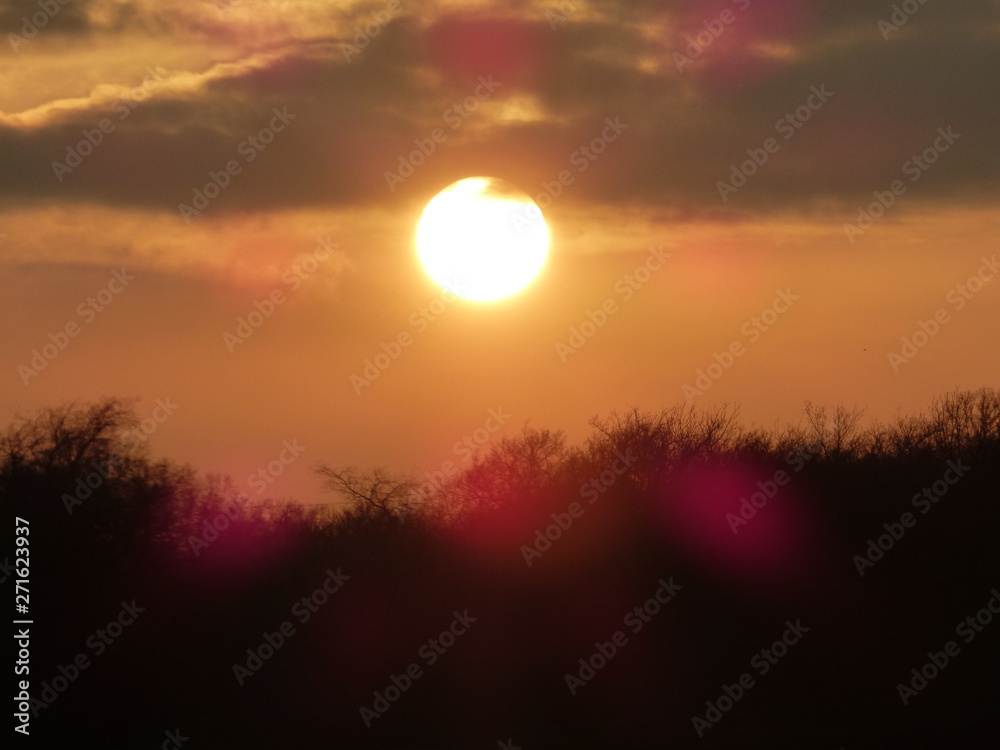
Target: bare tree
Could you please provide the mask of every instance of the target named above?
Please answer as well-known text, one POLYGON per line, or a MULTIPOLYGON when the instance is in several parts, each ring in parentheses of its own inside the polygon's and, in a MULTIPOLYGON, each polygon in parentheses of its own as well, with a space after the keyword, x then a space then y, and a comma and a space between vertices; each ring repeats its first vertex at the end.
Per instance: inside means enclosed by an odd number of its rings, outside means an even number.
POLYGON ((828 415, 826 407, 816 405, 808 401, 804 405, 804 413, 807 424, 807 432, 809 441, 820 446, 824 455, 840 457, 854 453, 863 441, 859 430, 864 413, 864 409, 857 407, 850 409, 842 405, 837 406, 832 416, 828 415))
POLYGON ((972 449, 984 447, 989 443, 1000 440, 1000 392, 984 388, 973 391, 954 391, 936 399, 931 403, 928 428, 929 438, 935 448, 945 453, 956 454, 972 449))
POLYGON ((539 430, 525 426, 519 435, 503 438, 484 456, 476 456, 469 468, 440 488, 434 499, 435 509, 448 518, 458 517, 465 513, 497 508, 511 501, 525 501, 545 493, 555 484, 571 452, 566 448, 564 435, 561 431, 539 430))
POLYGON ((87 405, 72 403, 39 410, 33 417, 18 416, 0 436, 0 496, 29 505, 35 514, 54 522, 69 521, 76 537, 96 540, 99 550, 110 555, 140 554, 162 545, 177 545, 190 524, 188 518, 198 499, 201 489, 191 469, 149 459, 147 450, 128 436, 137 423, 131 400, 106 399, 87 405))
POLYGON ((593 418, 590 423, 597 434, 590 439, 588 447, 591 458, 598 466, 605 466, 620 454, 634 457, 626 474, 641 489, 652 477, 668 473, 682 463, 735 450, 742 434, 738 409, 726 403, 708 410, 699 410, 692 407, 679 406, 662 410, 656 414, 645 414, 634 408, 625 413, 614 412, 606 419, 593 418))
POLYGON ((62 471, 73 473, 96 462, 105 462, 112 458, 119 459, 137 454, 136 447, 124 438, 127 429, 136 422, 131 402, 123 399, 106 399, 86 407, 73 403, 41 410, 34 417, 17 416, 0 439, 0 459, 8 472, 15 472, 30 468, 43 473, 62 471))
POLYGON ((320 464, 315 471, 324 478, 324 487, 339 494, 347 499, 355 512, 364 516, 393 517, 403 517, 420 507, 416 483, 406 479, 395 478, 383 469, 376 469, 370 472, 361 472, 351 466, 341 471, 325 464, 320 464))

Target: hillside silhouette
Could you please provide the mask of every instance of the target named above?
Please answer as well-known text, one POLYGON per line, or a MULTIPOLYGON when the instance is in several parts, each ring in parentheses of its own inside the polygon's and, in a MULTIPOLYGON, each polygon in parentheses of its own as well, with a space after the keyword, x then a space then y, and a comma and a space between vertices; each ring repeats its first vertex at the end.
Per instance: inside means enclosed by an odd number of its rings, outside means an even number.
MULTIPOLYGON (((32 743, 49 748, 155 748, 172 741, 186 748, 598 748, 693 747, 924 748, 997 746, 998 732, 1000 621, 1000 390, 946 393, 917 414, 868 425, 859 409, 806 406, 799 424, 770 430, 742 425, 736 407, 620 412, 594 419, 588 439, 571 446, 560 432, 528 428, 487 445, 463 472, 433 486, 386 469, 360 469, 329 462, 316 466, 317 478, 343 507, 250 502, 231 480, 166 461, 129 438, 137 420, 130 401, 59 405, 12 421, 0 438, 0 496, 9 515, 30 521, 32 743)), ((14 597, 13 534, 9 530, 3 589, 14 597)))

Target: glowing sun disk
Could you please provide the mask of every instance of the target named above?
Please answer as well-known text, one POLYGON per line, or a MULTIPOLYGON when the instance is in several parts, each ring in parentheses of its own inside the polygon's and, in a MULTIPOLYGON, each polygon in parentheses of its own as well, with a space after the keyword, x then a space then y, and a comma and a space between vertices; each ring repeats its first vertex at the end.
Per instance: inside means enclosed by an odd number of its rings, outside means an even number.
POLYGON ((428 273, 435 281, 459 296, 482 301, 499 299, 521 290, 538 274, 545 262, 550 242, 549 231, 540 210, 529 196, 503 180, 489 177, 472 177, 455 182, 444 189, 428 203, 417 226, 416 240, 419 257, 428 273))

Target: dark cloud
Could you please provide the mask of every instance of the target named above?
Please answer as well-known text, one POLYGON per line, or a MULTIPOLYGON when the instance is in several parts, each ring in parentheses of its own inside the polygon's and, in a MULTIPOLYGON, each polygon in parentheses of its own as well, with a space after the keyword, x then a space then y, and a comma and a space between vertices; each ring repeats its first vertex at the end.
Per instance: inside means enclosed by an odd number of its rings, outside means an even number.
MULTIPOLYGON (((678 71, 674 56, 701 25, 737 3, 591 2, 590 4, 552 29, 547 19, 458 15, 421 23, 407 17, 392 20, 373 40, 345 55, 348 37, 294 42, 266 63, 240 65, 226 75, 206 75, 189 88, 164 86, 122 120, 109 113, 111 102, 95 100, 33 125, 0 127, 0 148, 10 166, 0 176, 0 193, 25 200, 77 200, 174 210, 234 159, 242 168, 210 208, 213 213, 277 207, 396 201, 470 174, 491 173, 521 183, 529 192, 571 166, 571 154, 601 134, 606 118, 618 118, 629 127, 576 181, 566 200, 643 203, 693 212, 722 206, 717 184, 770 137, 781 146, 726 206, 765 211, 829 202, 851 204, 901 177, 902 163, 934 142, 938 127, 950 127, 962 137, 921 182, 920 196, 945 200, 987 198, 995 192, 1000 156, 995 136, 1000 122, 996 92, 1000 87, 1000 11, 994 3, 928 3, 886 41, 876 24, 893 11, 864 2, 751 2, 694 63, 678 71), (484 105, 452 132, 442 115, 474 92, 480 77, 492 75, 502 84, 489 100, 515 107, 534 101, 538 113, 505 119, 484 105), (51 166, 107 115, 116 123, 100 147, 60 183, 51 166), (448 136, 396 190, 390 190, 385 177, 439 126, 448 136), (275 107, 296 116, 250 163, 245 140, 271 123, 275 107), (834 93, 801 127, 777 129, 778 120, 808 102, 816 86, 834 93)), ((81 23, 80 16, 67 14, 62 24, 81 23)), ((17 2, 15 16, 34 4, 17 2)))
POLYGON ((73 0, 69 2, 56 0, 5 0, 0 6, 0 28, 6 38, 8 34, 15 34, 25 39, 33 39, 40 33, 70 33, 83 31, 88 28, 87 10, 90 3, 86 0, 73 0))
POLYGON ((124 0, 112 3, 95 0, 5 0, 0 5, 0 27, 15 51, 20 51, 23 41, 32 41, 40 35, 52 42, 52 36, 71 37, 90 35, 96 32, 104 34, 117 34, 139 30, 150 31, 163 28, 163 24, 152 20, 138 4, 124 0), (10 39, 9 34, 16 34, 19 39, 10 39))

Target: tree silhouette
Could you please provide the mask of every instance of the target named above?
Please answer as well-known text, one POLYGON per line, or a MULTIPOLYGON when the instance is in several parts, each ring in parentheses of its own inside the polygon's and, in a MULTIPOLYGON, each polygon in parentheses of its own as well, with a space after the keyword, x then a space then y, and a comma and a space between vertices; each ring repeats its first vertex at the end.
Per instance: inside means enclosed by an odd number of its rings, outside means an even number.
POLYGON ((341 510, 248 499, 230 479, 159 460, 127 437, 136 422, 131 402, 114 399, 54 407, 14 420, 0 436, 0 501, 31 523, 34 611, 42 650, 32 661, 33 676, 51 682, 101 627, 133 597, 147 612, 87 670, 44 713, 38 729, 45 747, 151 747, 150 728, 171 723, 211 747, 274 747, 339 742, 346 747, 484 747, 520 731, 524 745, 614 747, 695 742, 690 723, 763 645, 774 642, 785 619, 799 617, 813 630, 799 645, 711 730, 717 746, 827 746, 924 742, 949 747, 990 728, 1000 694, 988 666, 1000 657, 997 639, 985 628, 941 678, 918 695, 920 714, 902 710, 894 686, 967 614, 984 605, 1000 565, 994 530, 1000 522, 1000 391, 984 389, 945 393, 920 414, 865 425, 860 409, 806 406, 799 424, 769 429, 742 426, 737 408, 630 410, 592 419, 592 434, 580 446, 568 446, 563 433, 531 428, 498 439, 430 493, 413 478, 380 469, 316 467, 325 488, 347 500, 341 510), (599 646, 605 651, 625 612, 650 599, 660 579, 674 575, 683 586, 677 600, 643 625, 575 696, 562 682, 599 646), (420 649, 466 607, 477 623, 431 666, 419 658, 420 649), (725 518, 780 471, 795 474, 734 535, 725 518), (401 684, 411 662, 425 670, 370 730, 358 718, 358 708, 401 684), (602 503, 585 504, 580 487, 616 466, 602 503), (313 594, 337 570, 351 576, 343 591, 314 601, 313 594), (234 681, 231 665, 261 662, 245 687, 234 681), (809 447, 814 457, 798 472, 786 456, 809 447), (910 500, 934 492, 927 518, 910 500), (863 577, 857 571, 858 555, 875 558, 863 577), (528 567, 522 550, 531 544, 538 553, 528 567), (305 596, 313 609, 292 610, 305 596), (903 512, 918 520, 904 528, 903 512))
POLYGON ((345 497, 349 502, 350 507, 346 513, 368 518, 373 516, 381 518, 393 518, 404 517, 420 507, 416 483, 410 480, 394 478, 383 469, 376 469, 370 472, 362 472, 352 467, 340 470, 321 463, 316 469, 317 473, 324 478, 324 487, 345 497))

